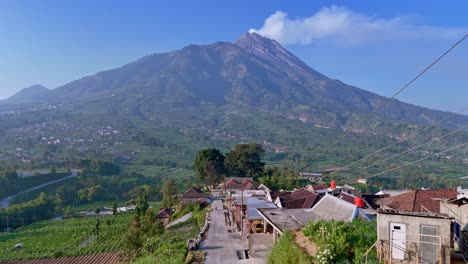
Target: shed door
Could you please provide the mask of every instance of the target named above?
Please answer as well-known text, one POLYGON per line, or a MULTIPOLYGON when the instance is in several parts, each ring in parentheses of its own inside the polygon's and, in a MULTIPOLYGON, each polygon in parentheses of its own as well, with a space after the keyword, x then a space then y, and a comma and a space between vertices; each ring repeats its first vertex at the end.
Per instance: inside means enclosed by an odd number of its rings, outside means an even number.
POLYGON ((404 258, 406 247, 406 227, 404 224, 398 223, 390 223, 390 234, 392 250, 392 258, 395 259, 399 260, 403 260, 404 258))
POLYGON ((440 238, 437 235, 437 226, 432 226, 422 225, 420 228, 420 237, 421 259, 421 263, 436 263, 438 258, 438 250, 440 242, 440 238))

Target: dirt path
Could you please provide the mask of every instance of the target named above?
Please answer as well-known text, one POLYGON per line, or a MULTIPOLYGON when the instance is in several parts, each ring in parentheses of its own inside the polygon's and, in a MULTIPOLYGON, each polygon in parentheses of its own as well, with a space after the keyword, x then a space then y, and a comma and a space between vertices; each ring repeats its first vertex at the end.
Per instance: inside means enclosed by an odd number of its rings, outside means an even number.
POLYGON ((310 241, 308 237, 305 236, 302 232, 303 231, 296 231, 295 234, 295 240, 298 245, 306 251, 311 256, 315 256, 317 252, 317 247, 314 243, 310 241))

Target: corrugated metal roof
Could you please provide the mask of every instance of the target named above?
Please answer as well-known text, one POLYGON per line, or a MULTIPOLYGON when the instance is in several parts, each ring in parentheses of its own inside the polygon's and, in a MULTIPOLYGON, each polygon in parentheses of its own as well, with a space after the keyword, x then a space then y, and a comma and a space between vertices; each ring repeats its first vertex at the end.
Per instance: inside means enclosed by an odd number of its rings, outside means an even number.
POLYGON ((261 215, 258 213, 257 209, 260 208, 277 208, 273 203, 264 201, 254 197, 250 197, 246 199, 247 205, 247 211, 248 219, 252 221, 253 220, 259 220, 263 219, 261 215))

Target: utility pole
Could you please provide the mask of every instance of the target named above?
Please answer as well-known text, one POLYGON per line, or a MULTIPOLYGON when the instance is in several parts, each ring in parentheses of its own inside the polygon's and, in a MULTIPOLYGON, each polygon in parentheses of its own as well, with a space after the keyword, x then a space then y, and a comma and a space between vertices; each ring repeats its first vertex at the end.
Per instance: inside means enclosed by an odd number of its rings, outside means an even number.
POLYGON ((241 210, 240 214, 241 218, 240 216, 241 226, 241 239, 243 235, 243 186, 241 186, 241 210))

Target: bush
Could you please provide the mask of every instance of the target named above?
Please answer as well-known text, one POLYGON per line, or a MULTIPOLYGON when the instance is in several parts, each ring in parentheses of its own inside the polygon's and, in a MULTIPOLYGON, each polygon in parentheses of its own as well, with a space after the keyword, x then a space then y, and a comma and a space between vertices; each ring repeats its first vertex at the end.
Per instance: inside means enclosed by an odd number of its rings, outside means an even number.
POLYGON ((190 251, 187 255, 185 262, 185 264, 200 264, 204 263, 205 255, 206 252, 204 251, 190 251))
POLYGON ((278 241, 274 244, 270 254, 268 257, 268 264, 302 264, 311 263, 311 257, 302 250, 296 243, 294 238, 294 234, 288 231, 281 235, 278 241))
MULTIPOLYGON (((376 221, 371 221, 353 220, 355 221, 346 223, 342 221, 325 221, 311 222, 303 229, 303 233, 318 245, 319 249, 315 259, 318 263, 339 263, 343 262, 348 263, 361 263, 363 259, 363 255, 375 242, 377 238, 376 229, 376 221)), ((369 259, 376 259, 376 251, 374 250, 369 253, 369 259)))

